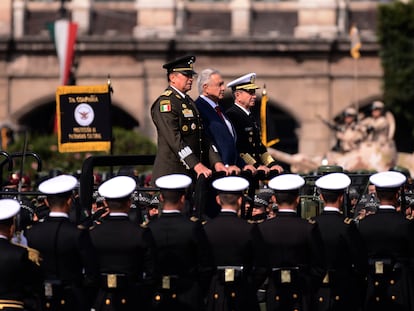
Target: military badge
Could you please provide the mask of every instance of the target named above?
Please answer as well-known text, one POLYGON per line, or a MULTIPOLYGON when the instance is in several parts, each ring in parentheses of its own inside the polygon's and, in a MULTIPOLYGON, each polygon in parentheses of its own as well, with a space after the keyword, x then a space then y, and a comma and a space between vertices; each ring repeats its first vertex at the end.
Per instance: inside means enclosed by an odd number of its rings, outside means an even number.
POLYGON ((182 104, 182 108, 185 108, 183 109, 187 108, 187 105, 186 104, 182 104))
POLYGON ((191 129, 194 130, 195 130, 197 126, 195 125, 197 124, 193 123, 191 125, 191 129))
POLYGON ((160 112, 170 112, 171 110, 171 104, 169 100, 164 100, 160 102, 160 112))
POLYGON ((188 130, 188 126, 187 125, 183 125, 182 127, 182 131, 185 132, 189 131, 188 130))
POLYGON ((182 110, 182 112, 184 116, 185 117, 187 118, 194 117, 193 111, 190 109, 185 108, 185 109, 182 110))

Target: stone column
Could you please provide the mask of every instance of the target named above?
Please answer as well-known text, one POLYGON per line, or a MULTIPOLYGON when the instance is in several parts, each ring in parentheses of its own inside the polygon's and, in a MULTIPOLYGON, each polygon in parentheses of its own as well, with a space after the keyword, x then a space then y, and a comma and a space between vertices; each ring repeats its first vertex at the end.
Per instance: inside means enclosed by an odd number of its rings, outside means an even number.
POLYGON ((250 34, 251 14, 251 4, 250 0, 232 0, 230 4, 231 14, 231 31, 233 36, 242 36, 250 34))
POLYGON ((138 38, 158 37, 161 38, 172 38, 176 33, 176 6, 174 0, 136 0, 137 18, 137 25, 134 30, 134 36, 138 38))
POLYGON ((91 9, 91 2, 94 0, 72 0, 72 21, 77 23, 78 25, 78 33, 79 35, 83 35, 88 34, 90 29, 91 9))
POLYGON ((14 31, 13 29, 14 34, 14 38, 20 38, 24 36, 25 15, 26 7, 26 1, 22 0, 14 0, 13 3, 13 23, 14 31))
POLYGON ((12 17, 11 19, 12 13, 12 0, 4 0, 0 1, 0 35, 8 37, 11 33, 12 17))
POLYGON ((336 37, 338 32, 337 19, 337 0, 298 0, 298 25, 295 29, 294 35, 298 38, 318 38, 316 37, 332 39, 336 37))

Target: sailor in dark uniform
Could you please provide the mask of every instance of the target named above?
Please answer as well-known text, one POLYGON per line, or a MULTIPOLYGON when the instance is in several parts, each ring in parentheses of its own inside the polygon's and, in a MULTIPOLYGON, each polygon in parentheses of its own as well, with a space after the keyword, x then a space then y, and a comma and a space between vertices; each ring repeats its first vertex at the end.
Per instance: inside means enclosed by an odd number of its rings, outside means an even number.
POLYGON ((92 247, 88 230, 82 230, 68 220, 72 198, 72 191, 77 184, 77 179, 70 175, 60 175, 42 182, 39 186, 39 191, 47 195, 46 202, 51 212, 45 219, 34 224, 27 232, 28 246, 39 250, 42 259, 40 263, 44 278, 43 309, 48 310, 88 310, 90 306, 90 289, 96 276, 96 267, 95 254, 92 247))
POLYGON ((200 115, 193 100, 186 93, 191 89, 195 73, 193 66, 195 60, 195 56, 187 56, 163 65, 166 70, 169 84, 168 88, 156 99, 151 108, 151 116, 157 130, 158 138, 156 159, 153 168, 153 173, 152 177, 154 181, 161 176, 176 173, 186 174, 195 177, 202 175, 209 177, 212 173, 212 169, 227 172, 227 169, 222 162, 217 149, 207 138, 204 133, 202 122, 200 115))
POLYGON ((156 291, 152 298, 153 304, 153 310, 166 310, 197 311, 204 310, 204 292, 209 276, 210 258, 205 233, 201 222, 185 217, 182 213, 185 203, 185 192, 191 183, 191 178, 182 174, 171 174, 158 178, 155 182, 160 189, 160 200, 162 212, 157 220, 149 222, 148 226, 151 230, 155 242, 156 254, 156 291))
POLYGON ((411 216, 406 216, 395 210, 398 204, 399 190, 406 180, 405 176, 399 172, 389 171, 374 174, 370 178, 370 182, 376 186, 377 196, 380 202, 376 213, 362 219, 359 223, 359 230, 367 248, 368 256, 368 281, 364 310, 369 311, 402 310, 414 310, 413 281, 414 255, 414 223, 411 216))
POLYGON ((237 138, 237 149, 240 155, 245 162, 252 165, 268 174, 272 169, 279 173, 283 171, 282 167, 277 162, 267 151, 266 147, 261 142, 260 128, 250 110, 255 105, 256 97, 256 91, 259 87, 255 83, 256 73, 249 73, 232 81, 226 85, 231 89, 235 102, 226 112, 226 114, 232 123, 235 129, 237 138))
POLYGON ((292 174, 286 174, 275 177, 269 181, 269 188, 275 189, 276 202, 278 206, 277 216, 257 225, 264 240, 263 260, 261 264, 267 268, 268 282, 266 297, 266 311, 289 311, 296 310, 305 311, 312 310, 312 303, 313 291, 322 280, 325 270, 322 239, 317 225, 313 222, 302 219, 297 215, 296 208, 299 203, 299 190, 306 181, 298 175, 292 174))
POLYGON ((331 173, 317 179, 315 183, 319 190, 320 196, 324 204, 324 208, 322 214, 314 218, 321 232, 322 238, 324 242, 325 256, 327 267, 326 274, 319 288, 316 298, 317 310, 322 311, 340 311, 359 310, 362 306, 362 292, 365 287, 364 279, 366 274, 367 262, 366 251, 359 233, 352 218, 345 218, 342 211, 344 202, 345 191, 351 183, 351 179, 344 173, 331 173))
POLYGON ((213 258, 215 270, 208 293, 207 300, 207 310, 212 311, 217 311, 232 310, 239 311, 243 310, 250 311, 258 310, 259 306, 256 298, 257 285, 253 274, 255 265, 260 254, 258 253, 260 243, 256 225, 252 226, 238 216, 242 201, 243 192, 248 188, 249 184, 247 180, 241 177, 233 176, 219 178, 213 182, 213 186, 218 192, 216 198, 217 202, 221 207, 221 211, 219 215, 205 224, 205 229, 210 247, 213 253, 213 258))
POLYGON ((20 212, 20 205, 16 200, 10 199, 1 199, 0 202, 0 310, 31 310, 37 308, 43 284, 39 264, 39 259, 38 252, 32 249, 13 244, 10 241, 13 235, 15 228, 15 216, 20 212))
POLYGON ((109 210, 109 214, 102 223, 94 226, 90 232, 92 243, 97 252, 97 263, 100 274, 100 290, 94 305, 94 310, 148 310, 149 302, 151 279, 154 267, 153 258, 152 238, 148 229, 142 228, 129 219, 128 213, 131 203, 131 195, 136 187, 135 179, 128 176, 117 176, 103 183, 98 189, 99 194, 105 198, 109 210))

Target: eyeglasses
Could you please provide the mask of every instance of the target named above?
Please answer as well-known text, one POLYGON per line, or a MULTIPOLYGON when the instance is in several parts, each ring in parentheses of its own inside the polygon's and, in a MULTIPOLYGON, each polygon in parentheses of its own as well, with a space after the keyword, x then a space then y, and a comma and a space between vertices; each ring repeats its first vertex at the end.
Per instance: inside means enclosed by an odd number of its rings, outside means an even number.
POLYGON ((250 94, 250 95, 254 95, 256 92, 256 90, 254 89, 247 90, 243 89, 243 91, 244 91, 250 94))

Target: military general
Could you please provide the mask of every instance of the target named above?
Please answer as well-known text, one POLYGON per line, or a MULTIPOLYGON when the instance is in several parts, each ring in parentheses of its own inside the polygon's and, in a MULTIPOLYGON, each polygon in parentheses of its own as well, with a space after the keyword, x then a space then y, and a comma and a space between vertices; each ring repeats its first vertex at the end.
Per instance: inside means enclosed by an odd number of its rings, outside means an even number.
POLYGON ((151 108, 151 115, 157 130, 158 138, 158 148, 153 169, 153 180, 155 181, 158 177, 175 173, 180 173, 196 177, 201 175, 208 177, 212 175, 212 170, 228 172, 227 169, 222 162, 217 149, 205 136, 200 115, 193 100, 186 94, 192 87, 193 80, 196 73, 193 68, 195 60, 195 56, 188 56, 177 59, 162 66, 167 70, 167 76, 169 85, 165 91, 156 99, 151 108))

